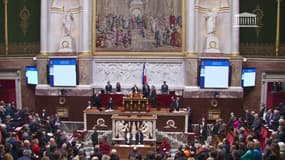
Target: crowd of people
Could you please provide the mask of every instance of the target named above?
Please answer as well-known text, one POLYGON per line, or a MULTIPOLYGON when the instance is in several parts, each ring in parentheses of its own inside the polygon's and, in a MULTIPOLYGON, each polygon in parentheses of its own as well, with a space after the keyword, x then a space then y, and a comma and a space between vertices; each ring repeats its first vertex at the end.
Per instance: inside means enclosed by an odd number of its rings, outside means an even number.
MULTIPOLYGON (((223 119, 217 119, 216 123, 209 124, 205 117, 201 121, 198 131, 190 127, 188 131, 193 131, 197 137, 188 141, 185 146, 179 146, 175 152, 171 150, 170 142, 165 138, 161 144, 157 144, 156 150, 149 152, 144 158, 136 147, 129 155, 129 159, 135 160, 138 159, 171 159, 180 160, 184 159, 211 160, 281 160, 285 159, 285 106, 282 102, 278 107, 266 109, 264 106, 260 112, 245 110, 241 117, 237 117, 235 113, 231 113, 227 124, 223 119)), ((98 133, 95 128, 91 138, 94 149, 88 155, 84 145, 81 141, 66 133, 62 128, 62 123, 60 118, 57 114, 49 115, 44 108, 41 113, 37 113, 23 109, 18 109, 14 102, 8 104, 1 100, 0 105, 0 159, 8 160, 19 159, 42 159, 46 160, 67 159, 81 159, 116 160, 120 159, 120 155, 112 147, 105 137, 99 139, 98 133)), ((163 83, 161 90, 165 87, 163 83)), ((172 103, 177 103, 175 99, 172 103)), ((136 142, 140 144, 144 142, 136 142)), ((82 141, 89 141, 87 139, 82 141)))

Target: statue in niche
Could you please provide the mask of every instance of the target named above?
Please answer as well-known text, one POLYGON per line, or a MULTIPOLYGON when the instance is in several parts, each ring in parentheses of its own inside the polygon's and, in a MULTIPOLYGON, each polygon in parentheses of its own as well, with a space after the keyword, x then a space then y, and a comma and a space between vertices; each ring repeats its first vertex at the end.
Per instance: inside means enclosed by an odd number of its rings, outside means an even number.
POLYGON ((152 139, 153 135, 152 134, 152 122, 150 121, 143 121, 140 127, 140 129, 142 133, 144 136, 144 138, 148 139, 152 139))
POLYGON ((207 31, 208 35, 214 35, 216 31, 216 21, 217 13, 218 9, 214 8, 212 9, 208 12, 206 17, 204 18, 206 18, 207 26, 207 31))
POLYGON ((73 40, 71 35, 72 33, 72 25, 73 27, 74 18, 72 13, 69 8, 69 10, 62 9, 64 10, 63 29, 64 27, 64 35, 60 42, 59 50, 57 51, 62 52, 73 52, 73 40))
POLYGON ((211 8, 213 9, 208 9, 207 16, 205 17, 207 25, 207 33, 206 44, 206 48, 205 52, 210 53, 220 53, 219 46, 219 40, 217 36, 216 35, 216 21, 219 10, 218 8, 211 8))
POLYGON ((74 19, 72 13, 70 11, 66 11, 68 12, 65 12, 64 19, 63 23, 65 31, 65 36, 71 36, 71 31, 74 19))

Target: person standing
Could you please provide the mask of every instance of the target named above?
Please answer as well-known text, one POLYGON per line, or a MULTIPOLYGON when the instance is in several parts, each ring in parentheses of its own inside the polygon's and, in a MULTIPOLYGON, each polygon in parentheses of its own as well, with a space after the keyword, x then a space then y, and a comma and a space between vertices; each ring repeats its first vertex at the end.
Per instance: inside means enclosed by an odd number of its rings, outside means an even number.
POLYGON ((177 96, 175 102, 175 110, 178 111, 180 110, 178 109, 180 109, 182 105, 181 102, 180 97, 177 96))
POLYGON ((143 85, 142 92, 143 92, 143 96, 144 98, 148 98, 150 94, 150 87, 146 81, 143 85))
POLYGON ((94 127, 94 131, 91 137, 92 143, 94 148, 96 145, 98 145, 98 141, 99 143, 98 138, 98 133, 96 127, 94 127))
POLYGON ((154 85, 152 85, 151 90, 150 98, 150 102, 151 106, 156 108, 157 106, 156 98, 157 96, 156 90, 154 85))
POLYGON ((105 87, 106 94, 107 93, 112 93, 112 84, 111 86, 110 81, 108 81, 105 87))
POLYGON ((121 91, 121 86, 120 82, 117 82, 116 85, 116 93, 120 93, 121 91))
POLYGON ((168 84, 167 86, 166 81, 164 81, 161 87, 161 94, 168 94, 168 84))
POLYGON ((139 91, 139 90, 136 84, 131 88, 133 94, 136 93, 140 92, 139 91))
POLYGON ((96 106, 99 111, 101 111, 102 104, 100 95, 97 93, 95 94, 94 94, 92 99, 93 101, 93 106, 96 106))

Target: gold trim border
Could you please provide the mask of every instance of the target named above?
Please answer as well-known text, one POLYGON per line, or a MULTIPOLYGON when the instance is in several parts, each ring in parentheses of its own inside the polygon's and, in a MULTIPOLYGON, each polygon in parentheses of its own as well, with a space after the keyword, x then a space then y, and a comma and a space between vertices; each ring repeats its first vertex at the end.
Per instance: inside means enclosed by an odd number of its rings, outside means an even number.
POLYGON ((135 52, 129 51, 125 52, 121 51, 115 52, 101 52, 103 51, 96 52, 96 9, 96 1, 98 0, 93 0, 92 3, 92 45, 92 54, 95 56, 183 56, 188 55, 184 52, 186 52, 186 0, 181 0, 182 9, 181 13, 183 22, 182 27, 182 41, 181 52, 165 52, 161 51, 155 52, 135 52))

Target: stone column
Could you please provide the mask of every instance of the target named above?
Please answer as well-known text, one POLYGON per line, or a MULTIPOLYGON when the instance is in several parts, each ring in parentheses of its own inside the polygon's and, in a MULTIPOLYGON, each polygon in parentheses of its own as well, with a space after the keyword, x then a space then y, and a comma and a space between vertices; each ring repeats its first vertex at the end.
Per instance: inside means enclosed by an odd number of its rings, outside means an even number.
POLYGON ((189 58, 185 59, 185 85, 186 87, 193 86, 191 87, 196 86, 197 88, 198 84, 198 79, 197 81, 198 75, 197 76, 198 66, 198 61, 197 57, 191 57, 193 58, 189 58))
POLYGON ((47 54, 48 50, 48 44, 47 46, 48 38, 48 15, 49 1, 47 0, 41 0, 41 25, 40 38, 41 36, 40 42, 41 40, 40 45, 40 53, 43 54, 47 54))
POLYGON ((48 73, 47 75, 48 70, 48 66, 47 68, 48 62, 49 62, 48 57, 37 57, 37 65, 38 69, 39 83, 40 85, 44 84, 48 84, 47 79, 48 73))
POLYGON ((91 1, 89 0, 83 0, 82 5, 83 9, 81 21, 82 22, 81 27, 81 42, 80 46, 81 46, 80 50, 80 54, 83 55, 90 55, 91 53, 91 26, 91 13, 91 1))
POLYGON ((193 0, 188 0, 186 5, 187 17, 186 34, 186 38, 187 50, 188 53, 194 53, 194 49, 195 33, 195 1, 193 0))
POLYGON ((80 56, 78 59, 78 65, 79 69, 78 67, 79 73, 79 85, 90 85, 92 82, 92 57, 88 56, 86 57, 80 56))
POLYGON ((241 87, 241 76, 242 66, 242 62, 243 62, 241 57, 238 57, 231 60, 231 68, 232 66, 231 73, 231 86, 234 87, 241 87))
POLYGON ((232 12, 231 16, 232 26, 232 33, 231 31, 232 35, 231 34, 232 45, 231 50, 232 54, 240 55, 239 54, 239 27, 234 27, 236 22, 235 19, 235 15, 238 15, 239 13, 239 1, 235 0, 234 0, 230 3, 232 3, 232 12))

